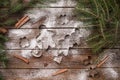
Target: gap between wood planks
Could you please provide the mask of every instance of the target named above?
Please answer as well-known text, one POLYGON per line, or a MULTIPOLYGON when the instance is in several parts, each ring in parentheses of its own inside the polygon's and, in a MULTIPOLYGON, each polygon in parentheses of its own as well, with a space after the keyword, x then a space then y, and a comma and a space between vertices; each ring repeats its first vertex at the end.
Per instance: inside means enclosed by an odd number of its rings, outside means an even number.
MULTIPOLYGON (((75 49, 79 49, 90 50, 94 48, 86 47, 72 47, 74 48, 69 48, 70 50, 75 49)), ((48 50, 46 49, 24 49, 18 48, 20 49, 3 49, 6 50, 48 50)), ((59 50, 57 49, 62 50, 67 50, 67 48, 49 48, 49 50, 59 50)), ((101 49, 107 49, 105 50, 110 49, 120 49, 120 48, 115 47, 113 48, 108 48, 106 47, 101 49)))
MULTIPOLYGON (((18 28, 19 31, 19 29, 23 30, 21 29, 41 29, 39 30, 44 29, 75 29, 75 27, 52 27, 40 28, 24 28, 20 27, 22 28, 18 28)), ((79 29, 90 29, 94 30, 92 29, 96 29, 98 28, 93 26, 85 27, 83 26, 82 28, 80 25, 79 29), (93 28, 93 27, 94 27, 95 28, 93 28)), ((17 30, 16 28, 12 27, 3 27, 9 30, 16 29, 17 30)), ((114 28, 113 30, 115 30, 114 28)), ((109 29, 108 28, 108 30, 109 30, 109 29)))
MULTIPOLYGON (((88 66, 83 65, 81 57, 82 58, 86 56, 86 55, 80 55, 82 54, 77 55, 73 55, 78 57, 74 58, 71 56, 70 55, 65 58, 63 58, 63 62, 62 60, 61 64, 58 64, 53 61, 51 55, 47 54, 49 55, 45 55, 48 53, 44 54, 41 58, 35 58, 33 57, 29 59, 30 63, 28 64, 27 64, 20 60, 13 57, 14 56, 11 56, 15 54, 10 54, 8 55, 9 59, 9 67, 8 65, 7 69, 66 69, 64 68, 71 69, 87 69, 90 67, 88 66), (47 64, 47 66, 44 65, 47 64)), ((114 66, 110 66, 108 67, 104 65, 101 67, 98 68, 120 68, 120 66, 118 65, 114 66)), ((92 57, 93 62, 95 59, 96 61, 96 57, 95 56, 97 55, 91 55, 92 57)), ((89 55, 91 54, 87 55, 88 56, 91 56, 89 55)), ((0 68, 3 69, 1 66, 0 68)))
MULTIPOLYGON (((50 70, 50 71, 52 70, 56 70, 52 72, 51 71, 50 73, 47 79, 41 79, 44 78, 39 76, 33 79, 29 79, 32 80, 41 80, 39 79, 46 80, 54 80, 55 76, 54 78, 52 75, 55 71, 60 70, 60 69, 43 69, 45 70, 41 69, 0 69, 1 72, 5 74, 3 75, 6 79, 7 80, 9 78, 11 80, 15 79, 16 80, 22 80, 20 78, 28 76, 30 76, 28 75, 33 73, 33 75, 35 71, 36 73, 37 74, 42 72, 40 72, 41 70, 44 71, 48 72, 50 70), (50 79, 51 76, 53 79, 50 79), (21 75, 21 77, 19 76, 17 75, 21 75)), ((73 74, 77 75, 79 73, 83 70, 85 69, 68 69, 68 72, 58 75, 59 76, 60 76, 58 79, 61 80, 60 78, 62 74, 63 75, 64 75, 68 77, 67 75, 73 74)), ((117 69, 118 73, 120 73, 120 69, 117 69)), ((96 69, 99 71, 101 71, 101 69, 96 69)), ((104 79, 100 79, 101 77, 98 79, 102 80, 104 79)), ((68 80, 66 78, 63 80, 68 80)), ((99 78, 95 79, 95 80, 99 80, 97 79, 99 78)), ((102 74, 102 72, 99 73, 102 74)), ((76 75, 75 77, 77 77, 76 75)))
MULTIPOLYGON (((67 69, 65 68, 0 68, 0 70, 5 69, 5 70, 14 69, 27 69, 25 70, 30 69, 34 69, 32 70, 37 69, 44 69, 42 70, 47 69, 67 69)), ((96 69, 110 69, 108 68, 120 69, 120 67, 101 67, 96 69)), ((74 69, 72 70, 77 69, 89 69, 87 68, 66 68, 68 69, 72 69, 70 70, 74 69)))

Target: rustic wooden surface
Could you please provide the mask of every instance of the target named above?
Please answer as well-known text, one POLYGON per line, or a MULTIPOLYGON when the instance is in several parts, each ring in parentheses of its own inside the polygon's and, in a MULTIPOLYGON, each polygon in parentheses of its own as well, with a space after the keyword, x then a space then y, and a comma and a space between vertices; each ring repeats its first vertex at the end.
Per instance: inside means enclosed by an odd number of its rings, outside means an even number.
MULTIPOLYGON (((16 54, 20 55, 18 54, 22 51, 20 50, 32 50, 28 48, 24 49, 20 48, 20 46, 18 44, 18 37, 14 38, 12 37, 16 35, 13 35, 9 37, 11 43, 15 44, 15 46, 14 46, 7 45, 7 49, 6 49, 8 53, 7 55, 9 59, 8 67, 5 69, 1 66, 0 65, 0 70, 3 75, 5 79, 6 80, 81 80, 78 75, 80 72, 85 70, 89 68, 89 66, 87 66, 83 65, 82 60, 87 56, 92 56, 92 61, 95 61, 97 57, 97 55, 91 53, 87 46, 86 45, 82 45, 82 46, 78 48, 75 47, 73 50, 78 49, 83 50, 83 54, 69 54, 68 56, 64 57, 61 63, 62 64, 58 64, 51 59, 54 57, 47 53, 49 52, 44 51, 44 54, 39 58, 35 58, 33 57, 29 59, 31 63, 27 64, 20 60, 12 56, 15 54, 16 54), (65 68, 69 69, 68 71, 62 74, 56 76, 52 76, 52 74, 56 71, 60 69, 65 69, 65 68)), ((106 69, 113 68, 119 73, 119 77, 120 75, 120 64, 116 64, 109 67, 105 65, 104 65, 100 68, 97 69, 100 73, 99 77, 91 79, 94 80, 112 80, 114 79, 107 78, 106 79, 102 72, 102 71, 106 69)), ((23 27, 19 29, 14 29, 17 30, 23 30, 32 29, 32 32, 27 36, 30 38, 34 38, 32 37, 36 35, 34 34, 38 34, 39 30, 39 26, 41 23, 42 22, 38 22, 38 23, 31 26, 27 28, 27 29, 23 27)), ((69 13, 69 9, 74 9, 75 5, 69 4, 65 5, 67 6, 50 6, 47 8, 55 8, 55 10, 62 8, 66 8, 66 13, 69 13)), ((57 29, 55 26, 51 26, 51 28, 54 28, 59 30, 62 29, 70 29, 74 26, 69 26, 63 27, 59 26, 57 29)), ((44 8, 41 8, 41 10, 44 10, 44 8)), ((120 76, 119 78, 116 80, 120 80, 120 76)), ((53 50, 57 50, 55 49, 50 49, 53 50)), ((10 27, 9 30, 11 30, 10 27)), ((68 1, 70 0, 66 0, 68 1)))
MULTIPOLYGON (((85 69, 68 69, 68 71, 62 74, 56 76, 52 76, 52 74, 56 71, 61 69, 4 69, 6 70, 2 69, 1 72, 2 70, 3 76, 4 76, 6 80, 74 80, 72 79, 80 80, 80 77, 78 76, 81 71, 85 69), (41 73, 43 74, 40 74, 41 73)), ((97 69, 99 72, 99 77, 94 78, 93 80, 114 80, 110 78, 104 78, 104 73, 103 75, 102 70, 103 70, 105 69, 100 70, 102 69, 97 69)), ((119 72, 117 73, 120 73, 120 69, 115 69, 119 72)), ((118 80, 120 79, 115 79, 118 80)))

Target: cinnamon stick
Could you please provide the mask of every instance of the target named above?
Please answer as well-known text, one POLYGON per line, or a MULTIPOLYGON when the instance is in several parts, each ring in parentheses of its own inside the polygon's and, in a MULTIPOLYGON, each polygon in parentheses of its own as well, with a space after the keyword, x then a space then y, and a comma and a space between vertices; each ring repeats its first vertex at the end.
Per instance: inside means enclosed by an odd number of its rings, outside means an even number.
POLYGON ((18 55, 12 55, 15 57, 23 61, 28 64, 29 64, 29 60, 28 59, 18 55))
POLYGON ((55 76, 57 75, 65 72, 69 70, 67 69, 61 69, 63 70, 59 70, 52 75, 55 76))
POLYGON ((17 28, 17 27, 27 16, 26 15, 20 19, 15 25, 15 28, 17 28))
POLYGON ((27 21, 31 18, 27 17, 16 27, 19 28, 27 22, 27 21))
POLYGON ((7 29, 4 28, 0 28, 0 33, 7 33, 7 29))
POLYGON ((24 24, 30 19, 28 16, 25 16, 19 20, 15 25, 15 28, 19 28, 24 24))
POLYGON ((109 56, 107 56, 95 67, 99 68, 100 67, 108 60, 109 56))

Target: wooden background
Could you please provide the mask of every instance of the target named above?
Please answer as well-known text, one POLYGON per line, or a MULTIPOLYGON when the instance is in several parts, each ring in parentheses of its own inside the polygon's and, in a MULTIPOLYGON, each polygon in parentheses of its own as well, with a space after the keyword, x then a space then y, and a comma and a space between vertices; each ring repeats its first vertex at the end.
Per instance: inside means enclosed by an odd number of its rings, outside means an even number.
MULTIPOLYGON (((19 45, 17 45, 17 36, 14 40, 13 37, 10 37, 10 41, 11 40, 15 41, 16 46, 15 47, 7 46, 10 47, 6 49, 8 53, 13 52, 10 54, 7 55, 9 59, 8 67, 5 69, 1 66, 0 65, 0 70, 2 73, 5 79, 6 80, 76 80, 78 79, 77 76, 81 71, 86 69, 90 66, 85 66, 83 65, 81 59, 87 56, 92 56, 92 60, 94 61, 95 59, 96 61, 97 55, 91 53, 89 48, 83 46, 83 47, 76 48, 76 47, 72 49, 74 50, 78 49, 83 51, 85 53, 83 54, 73 54, 77 57, 75 58, 74 59, 71 55, 67 55, 69 56, 63 58, 63 60, 61 64, 58 64, 52 60, 53 57, 46 52, 45 52, 41 58, 34 58, 34 57, 29 59, 31 63, 27 64, 20 60, 13 57, 13 56, 12 53, 17 53, 17 54, 20 53, 20 50, 31 50, 29 49, 23 49, 19 48, 19 45), (58 70, 63 69, 67 69, 65 68, 69 69, 68 72, 66 72, 62 74, 56 76, 52 76, 52 72, 53 73, 58 70), (45 74, 40 74, 40 73, 44 73, 45 74), (43 77, 40 76, 44 75, 43 76, 43 77)), ((119 77, 120 75, 120 65, 118 64, 109 67, 104 65, 100 68, 96 69, 100 72, 100 76, 96 78, 92 78, 91 80, 114 80, 109 78, 104 78, 107 76, 104 76, 102 71, 106 69, 113 68, 119 73, 119 77)), ((55 8, 59 9, 62 8, 66 8, 72 9, 70 8, 75 8, 75 5, 67 4, 69 5, 63 6, 49 6, 46 8, 55 8)), ((26 28, 29 29, 34 29, 35 32, 31 33, 33 35, 34 33, 35 35, 38 29, 39 31, 39 29, 38 25, 37 27, 31 26, 31 28, 26 28)), ((74 26, 67 26, 67 28, 61 27, 58 28, 60 29, 69 29, 73 27, 74 26)), ((39 25, 42 23, 36 23, 39 25)), ((25 28, 19 28, 22 29, 27 29, 25 28)), ((55 49, 50 49, 53 50, 57 50, 55 49)), ((120 78, 116 79, 119 80, 120 80, 120 78)), ((18 30, 19 32, 19 29, 15 29, 18 30)), ((11 28, 8 29, 11 30, 11 28)), ((27 35, 30 36, 30 35, 31 34, 27 35)), ((55 27, 54 25, 53 28, 55 27)), ((57 29, 56 27, 55 29, 57 29)))

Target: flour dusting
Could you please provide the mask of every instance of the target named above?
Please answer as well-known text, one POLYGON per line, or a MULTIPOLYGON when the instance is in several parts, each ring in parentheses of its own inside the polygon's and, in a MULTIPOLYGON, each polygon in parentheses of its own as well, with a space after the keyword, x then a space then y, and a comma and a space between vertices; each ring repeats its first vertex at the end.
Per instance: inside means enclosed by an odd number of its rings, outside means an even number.
POLYGON ((12 37, 23 37, 31 33, 32 31, 32 29, 25 29, 27 30, 19 29, 11 29, 13 30, 9 30, 9 36, 12 37))
MULTIPOLYGON (((106 68, 108 69, 104 69, 103 74, 104 74, 108 77, 106 78, 110 78, 117 79, 119 77, 118 73, 112 68, 106 68)), ((108 67, 112 65, 110 64, 108 64, 108 67)))
MULTIPOLYGON (((8 37, 12 38, 11 39, 10 41, 6 43, 7 48, 10 49, 27 49, 25 50, 20 50, 19 53, 16 53, 26 58, 30 58, 33 57, 33 53, 35 53, 34 55, 38 53, 38 51, 34 51, 34 49, 38 50, 44 49, 52 56, 53 60, 54 61, 60 64, 62 62, 63 56, 67 56, 70 54, 72 54, 72 56, 74 59, 78 56, 73 54, 83 54, 82 50, 78 50, 78 49, 71 50, 70 48, 74 48, 75 45, 84 47, 83 46, 83 42, 85 43, 83 39, 84 37, 84 39, 89 36, 90 32, 91 31, 82 28, 80 27, 84 27, 83 22, 75 20, 74 21, 74 17, 73 8, 64 8, 60 7, 62 8, 34 8, 26 12, 25 15, 27 15, 30 17, 30 21, 28 22, 20 28, 40 28, 35 31, 35 29, 10 29, 9 32, 8 37), (41 18, 45 17, 45 19, 41 23, 34 26, 32 25, 41 19, 41 18), (21 38, 23 38, 25 37, 29 40, 26 40, 26 43, 22 42, 21 46, 20 47, 21 38), (45 29, 41 29, 41 25, 42 27, 43 25, 45 29), (55 50, 50 50, 51 48, 54 49, 55 47, 55 50), (66 28, 69 27, 69 29, 66 28), (36 48, 37 46, 37 49, 36 48)), ((56 70, 52 69, 53 70, 45 70, 39 69, 41 70, 35 70, 29 73, 25 74, 18 74, 19 76, 20 77, 25 80, 31 80, 35 78, 38 78, 51 77, 52 75, 56 70)), ((47 5, 52 7, 55 6, 73 6, 77 3, 74 2, 74 0, 57 0, 57 2, 55 3, 50 3, 47 5)), ((73 76, 73 75, 69 76, 70 80, 88 80, 88 72, 84 71, 86 70, 81 70, 81 72, 80 72, 73 76)), ((103 74, 109 78, 116 79, 120 76, 118 75, 117 70, 116 72, 114 68, 106 68, 108 69, 103 69, 103 74)), ((107 52, 106 55, 109 54, 110 56, 110 60, 109 58, 108 63, 104 64, 107 66, 105 67, 113 66, 112 64, 113 56, 108 53, 110 52, 107 52)), ((33 63, 38 66, 39 62, 38 62, 33 63)), ((7 53, 12 53, 15 51, 9 50, 11 51, 7 53)), ((40 4, 37 4, 36 7, 40 6, 40 4)), ((54 65, 49 65, 52 66, 54 65)))
POLYGON ((45 78, 53 76, 51 75, 57 70, 43 70, 39 69, 41 70, 37 70, 30 72, 32 73, 26 74, 22 74, 18 76, 25 80, 31 80, 35 78, 40 78, 38 79, 45 78))
MULTIPOLYGON (((62 55, 67 56, 70 52, 71 54, 70 49, 72 47, 74 47, 74 44, 81 45, 82 40, 80 39, 83 37, 87 37, 90 33, 90 31, 85 30, 87 29, 82 29, 79 27, 83 27, 83 23, 79 21, 75 20, 73 20, 73 14, 74 16, 73 9, 74 8, 64 8, 60 7, 62 8, 35 8, 27 11, 25 15, 27 15, 29 16, 31 20, 26 24, 21 27, 22 28, 33 28, 32 23, 34 23, 43 17, 47 17, 41 25, 45 25, 44 26, 46 29, 40 29, 38 33, 35 36, 34 29, 28 29, 10 30, 9 35, 9 37, 13 37, 15 40, 16 36, 18 40, 16 41, 20 41, 19 39, 24 37, 28 37, 26 38, 29 39, 29 43, 27 42, 26 41, 27 45, 29 44, 29 46, 25 47, 25 49, 35 49, 37 46, 40 49, 48 49, 49 47, 52 48, 56 48, 59 50, 55 51, 51 51, 51 55, 53 55, 55 57, 59 56, 60 54, 64 54, 62 55), (63 26, 64 28, 69 27, 73 27, 69 29, 56 29, 63 26), (54 27, 55 29, 51 29, 54 27), (52 28, 50 29, 47 28, 52 28)), ((48 7, 49 6, 69 6, 69 3, 74 5, 75 3, 74 1, 68 0, 60 0, 55 3, 49 3, 48 7)), ((29 58, 30 58, 31 54, 30 51, 26 52, 22 51, 21 55, 24 57, 29 58)), ((6 44, 10 46, 8 47, 14 47, 18 48, 19 50, 21 47, 22 46, 27 46, 24 44, 20 46, 17 46, 13 44, 9 45, 13 41, 9 42, 6 44)), ((17 42, 15 43, 19 45, 19 42, 17 42)), ((37 4, 36 7, 40 5, 38 4, 37 4)), ((53 59, 56 60, 56 59, 57 58, 53 59)), ((78 53, 79 55, 79 50, 78 53)), ((40 26, 39 24, 38 26, 40 26)), ((49 53, 49 50, 48 51, 49 53)), ((77 50, 76 51, 77 53, 77 50)))
MULTIPOLYGON (((107 77, 105 78, 113 79, 117 79, 119 76, 117 71, 113 68, 111 67, 114 67, 115 63, 114 65, 114 60, 117 55, 110 50, 106 50, 105 52, 104 50, 105 55, 109 55, 109 59, 107 61, 105 65, 106 67, 110 67, 111 68, 106 68, 102 70, 103 74, 107 77), (115 56, 115 57, 114 58, 114 56, 115 56)), ((115 49, 115 51, 116 51, 116 50, 115 49)))
POLYGON ((88 78, 88 73, 85 71, 81 71, 81 72, 78 76, 78 80, 87 80, 88 78))

